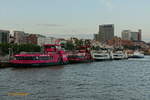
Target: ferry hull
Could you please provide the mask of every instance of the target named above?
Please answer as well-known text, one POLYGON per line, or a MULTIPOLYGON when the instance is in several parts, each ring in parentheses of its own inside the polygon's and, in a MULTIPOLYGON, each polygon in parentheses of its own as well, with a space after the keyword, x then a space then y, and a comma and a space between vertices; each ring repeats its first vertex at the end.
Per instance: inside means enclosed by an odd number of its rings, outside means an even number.
POLYGON ((77 56, 73 57, 72 56, 68 57, 69 64, 70 63, 83 63, 92 62, 93 59, 89 56, 83 56, 81 57, 77 56))
POLYGON ((111 60, 111 57, 108 55, 104 55, 106 57, 103 57, 103 55, 96 54, 93 54, 93 59, 96 61, 102 61, 111 60))
POLYGON ((92 62, 92 60, 69 60, 69 63, 72 63, 70 64, 75 63, 85 63, 92 62))
POLYGON ((44 46, 44 52, 42 53, 27 53, 19 54, 15 55, 13 60, 10 61, 10 63, 14 66, 20 67, 33 66, 37 67, 42 66, 58 65, 67 64, 68 62, 68 54, 63 50, 61 48, 62 45, 56 44, 47 44, 45 45, 44 46))
POLYGON ((56 65, 60 65, 60 63, 40 63, 38 64, 12 64, 13 67, 43 67, 56 65))
POLYGON ((114 58, 114 60, 121 60, 125 58, 123 58, 114 58))
POLYGON ((94 58, 94 61, 108 61, 113 59, 100 59, 94 58))
POLYGON ((131 58, 144 58, 144 56, 130 56, 132 57, 128 57, 131 58))

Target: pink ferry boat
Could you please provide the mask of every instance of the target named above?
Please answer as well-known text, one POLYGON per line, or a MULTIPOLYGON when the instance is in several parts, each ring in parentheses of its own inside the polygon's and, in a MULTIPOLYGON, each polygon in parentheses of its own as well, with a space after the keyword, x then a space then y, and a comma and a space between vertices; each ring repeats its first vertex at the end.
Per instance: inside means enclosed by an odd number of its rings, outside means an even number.
POLYGON ((10 63, 17 67, 21 67, 22 66, 26 67, 31 66, 45 66, 54 65, 67 64, 68 62, 67 53, 60 47, 63 45, 55 44, 48 44, 44 45, 44 53, 29 53, 19 54, 15 55, 13 60, 10 61, 10 63))
POLYGON ((93 61, 93 59, 91 55, 90 48, 91 47, 85 46, 81 46, 83 47, 79 47, 78 50, 73 51, 68 54, 68 59, 70 63, 78 63, 89 62, 93 61))

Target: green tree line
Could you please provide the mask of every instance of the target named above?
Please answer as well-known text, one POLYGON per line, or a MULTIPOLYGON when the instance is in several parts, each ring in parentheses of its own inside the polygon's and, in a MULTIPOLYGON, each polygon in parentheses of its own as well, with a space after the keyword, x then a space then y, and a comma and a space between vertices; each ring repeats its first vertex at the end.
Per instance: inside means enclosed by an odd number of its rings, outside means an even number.
POLYGON ((41 51, 41 47, 37 45, 31 44, 19 44, 21 45, 16 44, 12 44, 4 43, 5 44, 0 44, 0 55, 5 55, 9 54, 9 50, 10 48, 13 52, 13 54, 17 54, 23 51, 26 52, 40 52, 41 51))

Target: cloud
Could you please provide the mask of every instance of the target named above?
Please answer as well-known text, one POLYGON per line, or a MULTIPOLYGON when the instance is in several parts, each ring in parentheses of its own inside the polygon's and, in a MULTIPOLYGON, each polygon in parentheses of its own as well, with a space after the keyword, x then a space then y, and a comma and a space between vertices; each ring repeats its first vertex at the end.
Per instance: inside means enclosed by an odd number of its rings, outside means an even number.
POLYGON ((55 24, 37 24, 38 26, 49 27, 63 27, 65 25, 55 24))

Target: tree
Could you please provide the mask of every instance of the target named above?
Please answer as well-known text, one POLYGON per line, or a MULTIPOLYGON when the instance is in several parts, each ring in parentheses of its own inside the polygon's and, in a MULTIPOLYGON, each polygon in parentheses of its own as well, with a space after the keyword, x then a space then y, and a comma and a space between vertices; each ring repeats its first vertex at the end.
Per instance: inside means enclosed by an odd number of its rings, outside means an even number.
POLYGON ((19 44, 21 45, 15 44, 11 44, 5 43, 7 44, 0 44, 1 55, 7 55, 9 52, 9 48, 11 48, 12 49, 14 54, 17 54, 23 51, 26 52, 40 52, 41 51, 41 47, 37 45, 31 44, 19 44))
POLYGON ((70 41, 67 41, 65 45, 65 49, 68 50, 74 50, 75 48, 74 44, 70 41))

